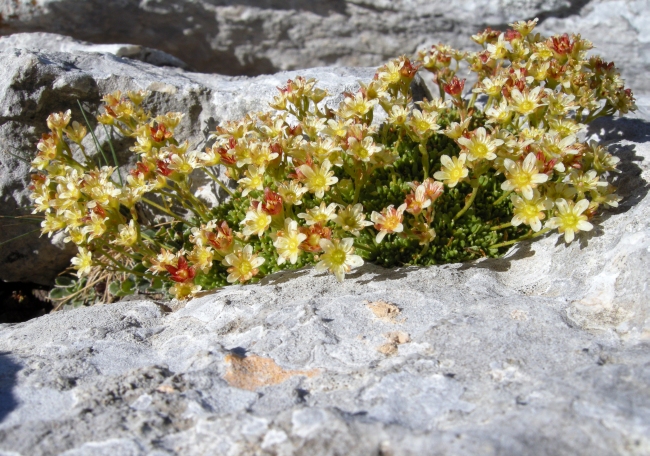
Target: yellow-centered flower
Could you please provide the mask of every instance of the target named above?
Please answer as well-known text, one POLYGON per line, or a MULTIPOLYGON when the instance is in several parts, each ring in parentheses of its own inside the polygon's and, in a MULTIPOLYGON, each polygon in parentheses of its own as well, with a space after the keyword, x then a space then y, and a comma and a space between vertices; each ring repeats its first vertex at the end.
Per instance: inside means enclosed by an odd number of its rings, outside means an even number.
POLYGON ((343 281, 346 273, 350 272, 352 268, 363 266, 363 259, 359 256, 354 254, 354 238, 345 238, 341 240, 335 239, 332 240, 324 239, 319 240, 319 246, 323 249, 324 253, 320 255, 320 261, 316 264, 315 269, 320 271, 324 270, 328 270, 334 274, 339 282, 343 281))

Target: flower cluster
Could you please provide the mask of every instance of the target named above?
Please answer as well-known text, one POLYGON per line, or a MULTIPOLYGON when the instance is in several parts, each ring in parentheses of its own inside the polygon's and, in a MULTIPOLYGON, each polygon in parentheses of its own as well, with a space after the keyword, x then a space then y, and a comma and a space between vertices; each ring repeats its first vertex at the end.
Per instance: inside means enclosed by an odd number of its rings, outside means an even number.
POLYGON ((194 150, 174 136, 183 114, 169 113, 154 117, 143 108, 146 92, 114 93, 106 96, 98 121, 122 136, 132 139, 137 162, 123 181, 97 144, 99 154, 91 155, 83 145, 88 129, 71 119, 71 111, 52 115, 46 120, 51 131, 38 142, 32 178, 35 212, 44 212, 43 233, 65 232, 65 240, 79 246, 79 254, 71 262, 81 277, 96 266, 135 274, 141 282, 161 278, 172 295, 182 299, 206 288, 255 280, 273 271, 310 264, 334 274, 339 281, 366 261, 388 266, 404 264, 432 264, 501 255, 508 245, 558 229, 570 243, 578 232, 593 229, 589 221, 601 206, 617 206, 618 199, 606 179, 619 161, 596 143, 582 143, 577 136, 594 118, 635 110, 634 99, 612 64, 586 55, 592 44, 577 35, 546 38, 532 33, 537 21, 516 22, 508 32, 486 30, 472 37, 484 49, 467 54, 439 44, 420 52, 416 59, 400 57, 380 67, 372 81, 362 82, 356 93, 346 93, 338 107, 328 105, 327 93, 316 86, 316 80, 299 77, 287 82, 270 104, 272 111, 253 114, 218 126, 202 150, 194 150), (192 181, 201 172, 230 198, 214 209, 192 193, 192 181), (413 100, 411 85, 417 72, 432 74, 440 92, 433 99, 413 100), (462 60, 478 75, 478 82, 467 91, 458 75, 462 60), (156 225, 142 215, 144 206, 166 219, 156 225))

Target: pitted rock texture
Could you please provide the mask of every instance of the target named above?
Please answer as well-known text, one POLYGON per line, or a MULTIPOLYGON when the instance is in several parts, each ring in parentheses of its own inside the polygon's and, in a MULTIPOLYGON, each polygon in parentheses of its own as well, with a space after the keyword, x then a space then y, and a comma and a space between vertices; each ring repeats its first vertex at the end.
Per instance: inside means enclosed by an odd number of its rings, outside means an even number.
POLYGON ((624 199, 619 208, 599 215, 599 227, 568 246, 557 233, 516 247, 504 258, 452 265, 386 270, 366 264, 339 285, 332 276, 305 269, 274 274, 253 285, 228 287, 183 303, 126 302, 51 314, 25 323, 0 326, 0 448, 5 454, 44 455, 149 454, 292 455, 443 454, 466 455, 644 455, 650 453, 650 318, 648 283, 650 264, 650 120, 647 96, 638 115, 596 122, 590 133, 598 135, 623 162, 617 184, 624 199))
MULTIPOLYGON (((0 216, 29 216, 31 212, 29 194, 29 164, 25 161, 34 155, 36 142, 47 129, 45 120, 50 113, 71 109, 76 120, 84 122, 76 100, 82 101, 87 112, 95 113, 102 95, 117 90, 149 89, 152 93, 145 106, 154 114, 172 111, 184 112, 185 116, 178 131, 178 138, 187 139, 192 147, 200 147, 209 133, 219 122, 242 117, 245 113, 268 109, 267 103, 278 93, 276 87, 286 84, 287 79, 301 75, 318 78, 320 86, 336 96, 329 102, 333 108, 338 105, 345 90, 357 90, 359 80, 369 81, 376 70, 371 68, 325 68, 282 73, 254 78, 236 78, 187 72, 177 68, 155 66, 135 60, 116 56, 117 51, 85 52, 78 50, 70 52, 37 51, 30 47, 20 49, 21 40, 10 38, 0 39, 0 58, 3 63, 0 73, 0 176, 0 216)), ((54 278, 67 267, 75 249, 58 238, 52 244, 47 237, 39 237, 37 222, 0 219, 0 280, 51 284, 54 278)), ((219 188, 213 183, 199 182, 198 192, 215 205, 219 199, 219 188)), ((118 141, 114 143, 120 153, 120 163, 125 165, 133 160, 133 154, 127 151, 128 141, 118 141)), ((106 135, 102 127, 96 128, 96 134, 107 152, 106 135)), ((86 149, 96 154, 91 135, 86 138, 86 149)), ((80 43, 62 41, 73 47, 80 43)))
POLYGON ((216 0, 116 0, 109 2, 97 0, 36 0, 28 2, 0 2, 0 33, 4 35, 19 32, 51 32, 97 43, 127 42, 162 50, 186 62, 199 71, 238 75, 252 75, 319 66, 376 66, 393 57, 414 52, 419 47, 441 42, 465 48, 471 46, 470 35, 488 26, 504 29, 511 21, 539 17, 542 22, 553 19, 560 33, 571 32, 571 27, 588 15, 588 27, 577 26, 587 38, 609 43, 604 49, 608 59, 620 59, 624 54, 639 57, 638 51, 648 53, 648 27, 643 27, 650 9, 648 0, 547 0, 503 1, 479 0, 452 2, 444 0, 252 0, 240 1, 216 0), (596 9, 602 13, 591 15, 596 9))

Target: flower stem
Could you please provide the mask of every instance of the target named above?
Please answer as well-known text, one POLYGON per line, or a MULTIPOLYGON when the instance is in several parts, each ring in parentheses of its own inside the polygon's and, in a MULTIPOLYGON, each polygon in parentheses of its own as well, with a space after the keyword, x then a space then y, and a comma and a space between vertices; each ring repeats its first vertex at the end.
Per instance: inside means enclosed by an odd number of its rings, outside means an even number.
POLYGON ((499 204, 505 200, 512 192, 512 190, 504 192, 496 201, 495 200, 492 204, 495 206, 499 204))
POLYGON ((479 187, 477 186, 473 188, 472 192, 464 207, 454 216, 454 220, 458 219, 466 213, 473 203, 477 195, 479 187))
POLYGON ((234 199, 235 197, 234 193, 222 182, 211 172, 206 168, 202 169, 228 194, 234 199))
POLYGON ((506 246, 511 245, 524 240, 535 238, 547 233, 547 232, 551 231, 551 228, 546 228, 536 233, 531 232, 525 235, 513 240, 504 242, 497 244, 492 245, 488 248, 492 249, 499 248, 506 246))
POLYGON ((495 226, 490 228, 491 231, 496 231, 505 228, 507 228, 512 226, 511 222, 510 222, 495 226))
POLYGON ((423 176, 423 180, 428 178, 429 170, 429 156, 428 152, 426 148, 426 142, 421 142, 419 145, 419 150, 422 156, 423 176))
POLYGON ((143 197, 142 200, 143 201, 148 204, 160 210, 178 221, 182 223, 188 223, 188 222, 181 218, 177 216, 177 215, 156 203, 148 199, 143 197))

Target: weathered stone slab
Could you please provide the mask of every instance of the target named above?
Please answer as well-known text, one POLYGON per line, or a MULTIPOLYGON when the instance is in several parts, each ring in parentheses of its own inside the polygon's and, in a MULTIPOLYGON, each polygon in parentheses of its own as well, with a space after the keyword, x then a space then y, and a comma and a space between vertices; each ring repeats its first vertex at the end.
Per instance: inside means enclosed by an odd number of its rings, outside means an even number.
POLYGON ((580 240, 567 246, 557 234, 515 247, 505 258, 463 264, 391 270, 366 265, 340 285, 333 277, 308 269, 272 275, 256 285, 230 287, 193 300, 183 307, 176 303, 126 302, 51 314, 22 324, 1 326, 0 449, 9 454, 276 454, 391 454, 398 455, 453 454, 573 455, 644 454, 650 452, 650 331, 648 279, 650 275, 650 119, 645 96, 640 115, 595 123, 593 130, 622 161, 618 186, 624 199, 618 209, 600 215, 600 229, 581 234, 580 240))
MULTIPOLYGON (((648 16, 649 0, 549 0, 503 1, 477 0, 457 2, 442 0, 294 0, 290 1, 266 0, 229 1, 217 0, 125 0, 108 2, 97 0, 35 0, 28 2, 0 2, 0 33, 4 35, 19 32, 46 32, 57 33, 92 42, 108 44, 126 42, 163 50, 186 62, 199 71, 238 75, 252 75, 319 66, 377 66, 398 55, 413 53, 418 47, 440 42, 464 48, 472 48, 471 35, 488 26, 502 30, 512 21, 539 17, 543 25, 547 20, 558 33, 578 31, 590 39, 607 45, 599 46, 609 60, 642 59, 649 53, 648 16)), ((638 78, 645 91, 650 89, 643 78, 638 78)))

